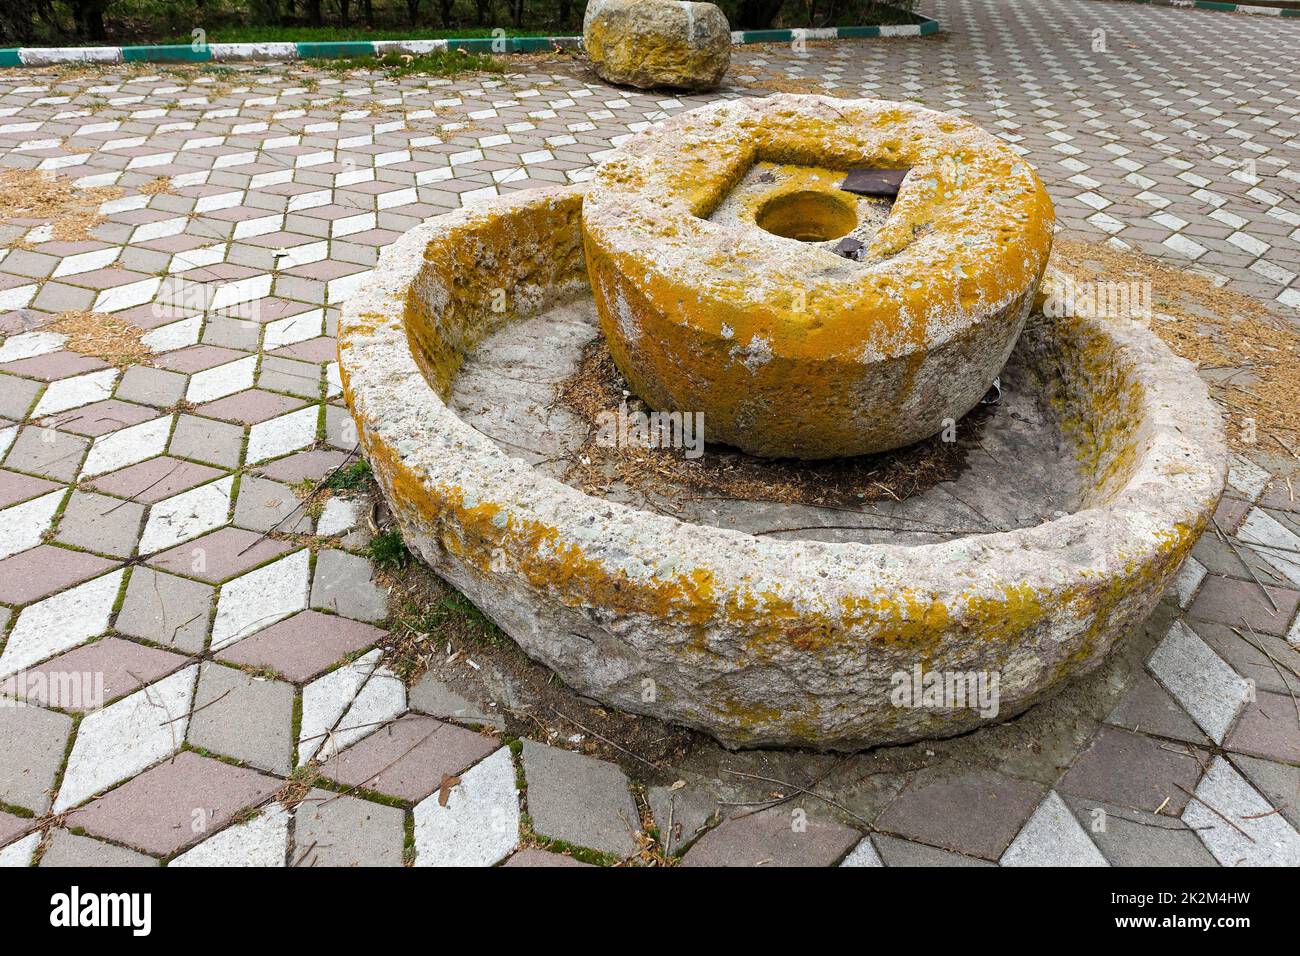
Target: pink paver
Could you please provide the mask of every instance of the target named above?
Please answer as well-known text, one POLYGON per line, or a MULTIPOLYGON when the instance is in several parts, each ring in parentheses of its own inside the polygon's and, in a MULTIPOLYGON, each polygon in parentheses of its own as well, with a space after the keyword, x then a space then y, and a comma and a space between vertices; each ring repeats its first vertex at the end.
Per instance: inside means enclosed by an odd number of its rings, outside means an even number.
POLYGON ((496 739, 424 716, 408 715, 376 731, 325 763, 321 769, 325 776, 350 786, 396 796, 413 801, 421 800, 439 787, 444 776, 459 774, 497 749, 500 743, 496 739))
POLYGON ((349 654, 369 646, 378 641, 386 632, 373 626, 341 617, 308 610, 272 625, 220 652, 219 659, 256 667, 268 667, 294 682, 301 683, 311 679, 349 654))

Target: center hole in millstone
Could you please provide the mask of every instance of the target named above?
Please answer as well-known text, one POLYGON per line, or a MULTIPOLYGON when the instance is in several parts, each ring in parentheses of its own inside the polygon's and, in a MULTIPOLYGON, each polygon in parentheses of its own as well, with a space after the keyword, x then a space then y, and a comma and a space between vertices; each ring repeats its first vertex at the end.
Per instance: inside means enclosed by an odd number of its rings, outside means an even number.
POLYGON ((852 198, 821 190, 797 190, 776 195, 764 202, 755 215, 755 222, 761 229, 778 236, 810 243, 823 242, 840 238, 854 230, 858 223, 857 211, 852 198))

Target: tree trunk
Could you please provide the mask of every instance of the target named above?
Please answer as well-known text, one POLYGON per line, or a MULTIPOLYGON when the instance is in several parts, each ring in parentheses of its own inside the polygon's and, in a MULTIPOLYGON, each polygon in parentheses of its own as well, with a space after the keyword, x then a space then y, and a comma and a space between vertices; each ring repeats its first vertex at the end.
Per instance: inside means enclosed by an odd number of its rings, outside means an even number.
POLYGON ((439 0, 439 6, 441 21, 441 25, 445 28, 450 28, 452 25, 452 14, 454 6, 454 0, 439 0))
POLYGON ((418 23, 420 0, 407 0, 407 5, 408 25, 414 26, 418 23))
POLYGON ((305 0, 307 14, 309 25, 316 27, 321 26, 323 22, 322 11, 322 0, 305 0))

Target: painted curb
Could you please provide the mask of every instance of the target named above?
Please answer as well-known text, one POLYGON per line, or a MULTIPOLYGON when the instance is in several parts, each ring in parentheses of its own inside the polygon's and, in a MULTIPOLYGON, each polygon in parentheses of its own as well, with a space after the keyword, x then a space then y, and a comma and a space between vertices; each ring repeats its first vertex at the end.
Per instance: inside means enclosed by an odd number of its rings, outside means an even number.
POLYGON ((1136 3, 1184 9, 1195 9, 1256 15, 1290 17, 1300 17, 1300 9, 1220 2, 1216 0, 1132 0, 1136 3))
MULTIPOLYGON (((191 44, 117 47, 23 48, 0 48, 0 67, 47 66, 80 63, 113 64, 127 62, 175 63, 283 61, 358 56, 380 56, 391 53, 418 55, 451 49, 477 53, 531 53, 557 48, 580 49, 581 36, 528 37, 311 42, 213 43, 197 49, 191 44)), ((802 40, 821 40, 924 36, 940 32, 940 22, 922 16, 919 23, 893 26, 856 26, 819 29, 790 29, 731 32, 733 45, 802 40)))

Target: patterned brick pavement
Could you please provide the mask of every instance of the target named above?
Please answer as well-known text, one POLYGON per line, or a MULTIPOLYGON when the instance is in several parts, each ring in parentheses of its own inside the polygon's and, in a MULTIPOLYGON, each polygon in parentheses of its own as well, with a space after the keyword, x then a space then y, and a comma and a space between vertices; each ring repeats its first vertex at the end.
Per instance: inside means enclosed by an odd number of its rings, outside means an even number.
MULTIPOLYGON (((81 190, 90 225, 82 234, 72 213, 0 225, 0 677, 28 706, 0 706, 0 865, 311 865, 578 864, 635 856, 650 822, 684 863, 843 865, 1300 864, 1300 735, 1293 691, 1300 687, 1300 514, 1279 455, 1235 460, 1217 535, 1202 540, 1160 610, 1096 673, 1018 720, 962 738, 846 757, 791 753, 728 753, 702 743, 666 775, 681 787, 566 749, 583 738, 564 725, 506 747, 486 680, 474 701, 430 677, 409 688, 380 659, 389 599, 365 557, 367 499, 340 491, 318 515, 296 510, 295 486, 330 474, 355 444, 339 395, 333 333, 340 301, 365 281, 382 247, 425 218, 511 190, 578 181, 622 138, 707 99, 618 91, 570 67, 520 58, 517 73, 432 81, 269 65, 210 70, 156 68, 0 72, 0 166, 51 171, 81 190), (87 311, 111 316, 139 351, 136 361, 112 365, 58 316, 87 311), (749 812, 791 781, 824 794, 749 812)), ((1300 307, 1300 82, 1292 67, 1300 22, 1085 0, 929 0, 946 33, 935 38, 738 48, 727 96, 755 96, 782 84, 907 100, 966 114, 1002 136, 1039 166, 1067 234, 1121 242, 1270 302, 1293 325, 1300 307)))

